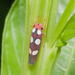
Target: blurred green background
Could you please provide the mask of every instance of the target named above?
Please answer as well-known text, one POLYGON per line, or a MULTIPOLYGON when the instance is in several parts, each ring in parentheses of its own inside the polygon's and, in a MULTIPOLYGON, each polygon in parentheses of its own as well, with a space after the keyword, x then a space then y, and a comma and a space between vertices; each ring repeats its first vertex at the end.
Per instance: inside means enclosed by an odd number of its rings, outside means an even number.
POLYGON ((14 1, 15 0, 0 0, 0 68, 1 66, 1 50, 2 40, 2 36, 4 25, 5 19, 8 12, 11 6, 14 1))

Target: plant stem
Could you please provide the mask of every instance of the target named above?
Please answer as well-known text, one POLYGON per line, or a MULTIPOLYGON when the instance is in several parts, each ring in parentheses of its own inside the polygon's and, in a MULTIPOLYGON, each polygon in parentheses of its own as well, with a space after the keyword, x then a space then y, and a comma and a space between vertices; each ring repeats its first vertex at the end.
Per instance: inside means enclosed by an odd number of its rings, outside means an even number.
POLYGON ((55 26, 57 13, 58 7, 58 1, 60 0, 52 0, 51 5, 51 7, 49 17, 47 29, 46 36, 46 40, 49 41, 52 34, 55 26))

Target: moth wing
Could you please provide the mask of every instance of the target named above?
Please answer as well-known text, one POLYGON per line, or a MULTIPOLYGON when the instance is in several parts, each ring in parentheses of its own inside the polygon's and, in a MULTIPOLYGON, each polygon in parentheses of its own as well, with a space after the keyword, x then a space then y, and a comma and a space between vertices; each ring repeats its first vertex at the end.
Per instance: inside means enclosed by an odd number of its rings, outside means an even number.
MULTIPOLYGON (((34 65, 35 61, 36 62, 40 48, 41 42, 40 40, 40 44, 38 45, 35 44, 35 40, 38 39, 34 37, 36 36, 32 35, 33 37, 33 41, 34 42, 30 43, 31 54, 29 54, 29 59, 28 63, 31 65, 34 65)), ((39 39, 41 40, 42 37, 40 34, 39 38, 40 37, 39 39)))

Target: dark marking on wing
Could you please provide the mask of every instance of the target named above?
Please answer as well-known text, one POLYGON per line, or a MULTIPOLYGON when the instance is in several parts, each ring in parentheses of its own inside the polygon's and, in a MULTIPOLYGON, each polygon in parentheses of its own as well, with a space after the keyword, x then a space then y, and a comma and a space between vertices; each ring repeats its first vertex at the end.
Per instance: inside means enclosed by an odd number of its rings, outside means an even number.
POLYGON ((37 34, 37 30, 38 30, 36 27, 34 34, 37 34))

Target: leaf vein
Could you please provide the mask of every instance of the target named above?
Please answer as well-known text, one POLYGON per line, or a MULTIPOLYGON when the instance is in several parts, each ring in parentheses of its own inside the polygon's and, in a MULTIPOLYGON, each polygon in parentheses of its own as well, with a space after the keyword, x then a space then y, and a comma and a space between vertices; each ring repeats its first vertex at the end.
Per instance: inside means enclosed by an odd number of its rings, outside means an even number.
POLYGON ((56 62, 57 67, 61 69, 63 71, 65 71, 65 68, 63 68, 58 64, 56 62))

